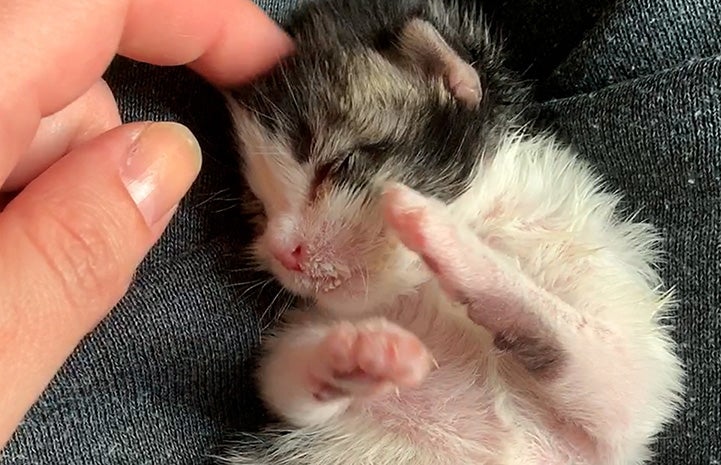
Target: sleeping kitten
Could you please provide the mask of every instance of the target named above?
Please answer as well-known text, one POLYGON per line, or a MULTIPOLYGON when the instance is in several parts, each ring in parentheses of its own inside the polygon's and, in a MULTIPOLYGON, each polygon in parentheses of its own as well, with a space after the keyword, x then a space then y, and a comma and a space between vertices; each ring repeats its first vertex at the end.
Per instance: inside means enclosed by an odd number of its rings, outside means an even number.
POLYGON ((257 261, 291 291, 311 303, 293 313, 268 341, 258 376, 263 399, 286 423, 259 436, 257 443, 240 445, 229 463, 251 465, 619 465, 644 463, 655 435, 674 417, 682 391, 682 369, 662 318, 672 307, 655 270, 657 236, 651 226, 617 217, 618 196, 604 191, 594 172, 551 135, 531 135, 524 111, 530 104, 526 88, 503 64, 501 51, 478 11, 447 1, 326 0, 306 3, 286 27, 297 43, 297 52, 272 72, 229 96, 245 174, 253 194, 259 229, 253 248, 257 261))

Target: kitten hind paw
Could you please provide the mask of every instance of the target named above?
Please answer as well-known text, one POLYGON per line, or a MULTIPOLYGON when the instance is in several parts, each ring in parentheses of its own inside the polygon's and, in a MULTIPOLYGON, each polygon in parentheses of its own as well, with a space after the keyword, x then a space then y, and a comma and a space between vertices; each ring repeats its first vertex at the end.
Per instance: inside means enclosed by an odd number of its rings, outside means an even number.
POLYGON ((381 395, 399 388, 418 386, 430 372, 435 363, 429 351, 415 335, 404 329, 383 319, 377 319, 356 323, 341 322, 333 326, 319 346, 318 354, 319 358, 318 363, 313 367, 314 395, 318 400, 326 400, 340 397, 368 397, 381 395))

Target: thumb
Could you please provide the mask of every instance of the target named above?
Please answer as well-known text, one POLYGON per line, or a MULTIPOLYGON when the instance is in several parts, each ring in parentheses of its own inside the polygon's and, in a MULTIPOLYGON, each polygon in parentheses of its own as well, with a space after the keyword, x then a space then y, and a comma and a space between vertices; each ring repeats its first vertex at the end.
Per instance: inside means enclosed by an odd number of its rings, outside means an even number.
POLYGON ((184 126, 171 123, 138 123, 118 127, 79 147, 57 162, 25 188, 0 214, 0 396, 0 449, 24 415, 78 343, 107 313, 125 293, 137 266, 165 228, 177 204, 198 174, 200 167, 200 151, 196 140, 184 126))

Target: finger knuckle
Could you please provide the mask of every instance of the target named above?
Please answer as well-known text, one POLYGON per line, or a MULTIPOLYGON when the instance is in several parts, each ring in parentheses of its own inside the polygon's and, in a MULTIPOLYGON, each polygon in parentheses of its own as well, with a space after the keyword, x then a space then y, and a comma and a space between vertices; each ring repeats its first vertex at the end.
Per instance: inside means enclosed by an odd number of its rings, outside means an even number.
POLYGON ((92 301, 107 298, 108 293, 116 293, 124 284, 119 269, 118 246, 112 242, 114 235, 109 233, 108 223, 100 220, 109 218, 107 214, 99 210, 97 206, 88 205, 68 207, 60 207, 56 205, 55 208, 45 208, 35 213, 36 218, 29 222, 25 230, 25 235, 42 259, 57 285, 62 298, 70 305, 81 307, 92 305, 92 301))

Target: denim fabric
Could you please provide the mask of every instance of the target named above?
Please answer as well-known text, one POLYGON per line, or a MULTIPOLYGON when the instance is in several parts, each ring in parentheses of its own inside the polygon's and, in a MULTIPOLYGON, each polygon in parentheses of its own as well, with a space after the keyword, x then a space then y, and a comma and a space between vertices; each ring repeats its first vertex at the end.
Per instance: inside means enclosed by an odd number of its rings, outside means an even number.
MULTIPOLYGON (((248 241, 248 231, 236 205, 241 187, 229 136, 229 122, 219 97, 207 84, 183 68, 156 68, 118 59, 105 76, 115 93, 125 120, 176 120, 185 123, 197 134, 205 154, 204 170, 165 235, 144 262, 129 293, 100 326, 84 340, 22 424, 0 462, 9 465, 210 464, 209 454, 232 432, 253 429, 265 418, 252 384, 253 358, 264 319, 285 300, 275 285, 262 283, 262 276, 246 271, 238 250, 248 241)), ((486 9, 505 34, 513 66, 538 82, 542 110, 618 190, 628 193, 626 207, 662 227, 669 253, 662 270, 668 282, 677 288, 682 303, 677 320, 681 353, 689 368, 689 391, 683 415, 660 439, 657 464, 717 465, 721 459, 721 117, 721 4, 716 0, 558 0, 505 0, 486 4, 486 9)), ((273 0, 259 3, 276 18, 282 18, 295 1, 273 0)))

